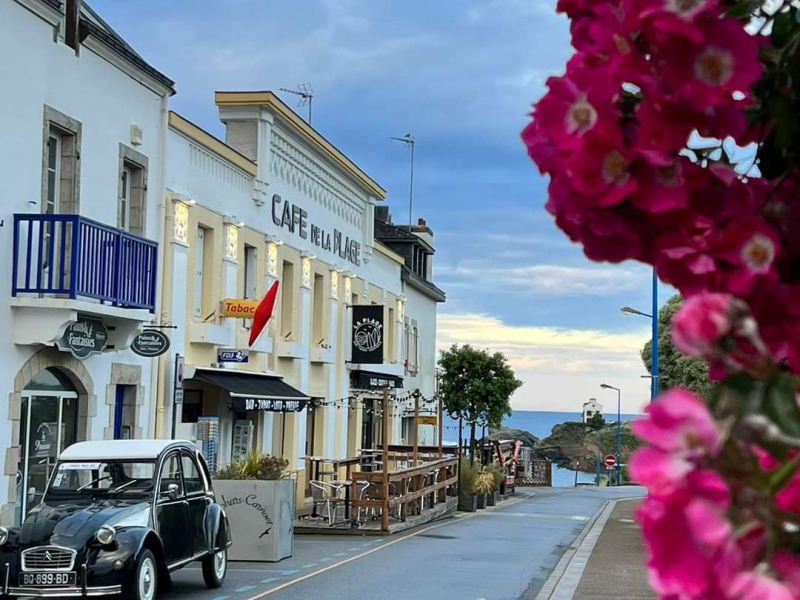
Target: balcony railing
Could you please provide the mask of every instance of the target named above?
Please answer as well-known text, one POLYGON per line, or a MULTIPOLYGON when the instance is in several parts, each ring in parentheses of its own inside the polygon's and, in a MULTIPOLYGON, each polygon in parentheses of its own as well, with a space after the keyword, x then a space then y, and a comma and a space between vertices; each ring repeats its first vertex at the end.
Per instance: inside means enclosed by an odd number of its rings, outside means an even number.
POLYGON ((73 299, 80 297, 90 298, 121 307, 155 310, 157 243, 77 215, 65 214, 15 214, 14 219, 14 243, 12 295, 32 294, 42 296, 63 296, 73 299))

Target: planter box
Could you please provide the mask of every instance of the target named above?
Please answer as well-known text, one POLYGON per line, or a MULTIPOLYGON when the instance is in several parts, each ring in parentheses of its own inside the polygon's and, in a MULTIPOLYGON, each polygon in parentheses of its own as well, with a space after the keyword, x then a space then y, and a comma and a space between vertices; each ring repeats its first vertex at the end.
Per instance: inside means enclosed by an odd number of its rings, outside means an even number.
POLYGON ((462 495, 459 499, 458 510, 466 512, 475 512, 477 509, 477 495, 467 496, 462 495))
POLYGON ((295 480, 285 479, 276 481, 238 480, 214 480, 213 484, 217 500, 225 509, 229 520, 233 544, 228 552, 228 560, 237 561, 276 562, 293 555, 293 533, 295 510, 295 480))
POLYGON ((480 494, 478 495, 477 496, 477 507, 480 511, 480 509, 485 509, 487 504, 487 495, 485 494, 480 494))
POLYGON ((500 496, 500 494, 497 490, 487 495, 487 506, 494 506, 498 504, 500 496))

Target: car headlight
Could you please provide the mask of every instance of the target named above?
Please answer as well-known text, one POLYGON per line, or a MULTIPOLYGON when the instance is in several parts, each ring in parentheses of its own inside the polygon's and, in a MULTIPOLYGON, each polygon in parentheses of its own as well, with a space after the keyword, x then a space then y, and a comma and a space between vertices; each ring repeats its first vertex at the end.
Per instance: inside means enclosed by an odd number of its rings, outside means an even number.
POLYGON ((0 546, 4 545, 7 541, 9 536, 9 534, 8 530, 4 527, 0 527, 0 546))
POLYGON ((108 526, 103 526, 98 529, 96 534, 96 538, 98 542, 104 545, 110 545, 114 540, 116 535, 116 531, 114 527, 108 526))

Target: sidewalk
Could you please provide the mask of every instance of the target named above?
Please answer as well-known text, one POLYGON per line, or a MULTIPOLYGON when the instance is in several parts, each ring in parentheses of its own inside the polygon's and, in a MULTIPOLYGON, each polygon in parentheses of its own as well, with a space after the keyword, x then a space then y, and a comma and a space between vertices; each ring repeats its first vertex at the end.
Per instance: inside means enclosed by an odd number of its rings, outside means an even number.
POLYGON ((624 500, 617 503, 599 537, 583 572, 572 600, 652 600, 658 596, 648 586, 648 575, 645 567, 646 553, 642 540, 639 526, 633 521, 633 514, 641 500, 624 500))

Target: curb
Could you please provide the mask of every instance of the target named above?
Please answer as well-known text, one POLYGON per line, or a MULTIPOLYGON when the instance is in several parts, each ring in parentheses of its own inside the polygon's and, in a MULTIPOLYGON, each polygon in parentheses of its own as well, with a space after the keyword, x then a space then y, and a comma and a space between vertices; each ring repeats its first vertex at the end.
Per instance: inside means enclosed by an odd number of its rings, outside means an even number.
POLYGON ((557 564, 552 573, 541 589, 535 600, 572 600, 586 566, 599 537, 619 499, 607 501, 601 506, 557 564))

